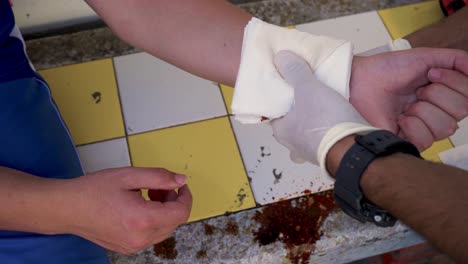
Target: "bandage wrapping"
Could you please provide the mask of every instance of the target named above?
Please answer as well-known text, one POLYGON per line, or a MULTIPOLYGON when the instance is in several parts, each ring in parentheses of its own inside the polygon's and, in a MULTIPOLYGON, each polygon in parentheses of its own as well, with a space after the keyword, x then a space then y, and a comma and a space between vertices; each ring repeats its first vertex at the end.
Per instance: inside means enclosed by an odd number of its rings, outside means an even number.
POLYGON ((242 123, 258 123, 266 119, 270 120, 284 116, 288 113, 294 101, 294 91, 283 79, 277 71, 274 64, 274 55, 281 50, 290 50, 305 59, 319 80, 339 93, 347 99, 349 98, 349 83, 352 59, 352 44, 348 41, 335 39, 324 36, 313 35, 293 29, 288 29, 269 24, 254 18, 245 27, 240 66, 236 82, 233 100, 231 107, 236 119, 242 123))

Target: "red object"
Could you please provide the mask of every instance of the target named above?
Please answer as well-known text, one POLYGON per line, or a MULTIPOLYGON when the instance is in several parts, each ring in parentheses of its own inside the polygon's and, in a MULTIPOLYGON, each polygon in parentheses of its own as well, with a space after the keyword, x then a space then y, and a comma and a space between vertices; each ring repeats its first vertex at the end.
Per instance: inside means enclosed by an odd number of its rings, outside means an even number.
POLYGON ((445 15, 448 16, 454 13, 462 8, 466 5, 468 4, 468 0, 440 0, 440 5, 445 15))

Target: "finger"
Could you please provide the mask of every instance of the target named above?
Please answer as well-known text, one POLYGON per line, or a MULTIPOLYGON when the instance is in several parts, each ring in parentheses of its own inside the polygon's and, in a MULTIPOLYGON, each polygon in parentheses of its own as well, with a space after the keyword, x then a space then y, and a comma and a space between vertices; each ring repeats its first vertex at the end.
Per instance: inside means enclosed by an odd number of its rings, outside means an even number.
POLYGON ((290 158, 292 162, 293 160, 293 162, 298 164, 302 164, 306 162, 306 160, 305 160, 295 151, 290 151, 290 158))
POLYGON ((468 76, 458 71, 454 70, 443 69, 437 68, 432 68, 428 73, 428 78, 431 82, 438 83, 442 84, 456 91, 464 96, 468 98, 468 76))
POLYGON ((429 129, 422 120, 417 117, 411 116, 402 116, 398 122, 401 129, 404 134, 406 139, 412 143, 421 151, 427 149, 434 141, 432 134, 429 129))
POLYGON ((183 185, 178 191, 177 198, 173 201, 166 202, 162 203, 154 202, 147 202, 149 207, 151 207, 151 212, 153 213, 153 217, 159 221, 164 221, 169 224, 178 225, 186 222, 190 214, 191 209, 192 205, 192 196, 190 191, 187 185, 183 185))
POLYGON ((418 99, 428 102, 436 106, 447 113, 458 121, 462 120, 464 118, 468 115, 468 97, 466 97, 460 93, 442 84, 436 83, 432 83, 418 90, 417 95, 418 99))
POLYGON ((169 171, 165 169, 159 168, 141 168, 129 167, 127 168, 123 168, 120 173, 122 176, 122 180, 125 187, 129 189, 151 189, 162 190, 160 189, 170 190, 175 189, 182 186, 186 183, 186 176, 169 171))
POLYGON ((455 132, 458 127, 456 120, 448 114, 435 106, 427 102, 421 101, 412 105, 404 114, 407 116, 415 116, 420 118, 426 125, 430 130, 433 136, 434 140, 440 140, 445 138, 451 135, 455 132))
POLYGON ((292 52, 283 50, 277 53, 274 59, 275 65, 278 71, 285 80, 289 84, 294 87, 296 87, 302 84, 312 82, 315 78, 311 69, 307 62, 302 58, 292 52))
POLYGON ((403 53, 407 53, 405 54, 410 57, 414 57, 418 58, 418 61, 423 62, 431 68, 440 68, 451 69, 456 70, 468 76, 468 53, 462 50, 450 49, 426 48, 416 48, 409 50, 399 52, 403 53))

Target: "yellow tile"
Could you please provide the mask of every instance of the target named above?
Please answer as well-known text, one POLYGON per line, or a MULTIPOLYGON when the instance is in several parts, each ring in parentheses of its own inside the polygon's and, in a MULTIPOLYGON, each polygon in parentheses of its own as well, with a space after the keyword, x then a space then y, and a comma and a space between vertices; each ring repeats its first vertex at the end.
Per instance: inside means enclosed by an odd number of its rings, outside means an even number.
POLYGON ((113 66, 111 58, 97 61, 44 70, 39 72, 49 84, 54 99, 69 129, 75 144, 79 145, 113 138, 125 136, 124 129, 113 66))
POLYGON ((445 151, 449 149, 453 148, 453 146, 449 139, 445 139, 440 141, 436 142, 429 148, 425 151, 421 153, 421 154, 424 159, 436 162, 441 162, 440 157, 439 159, 438 153, 445 151))
POLYGON ((228 114, 231 115, 232 115, 231 105, 234 91, 234 88, 223 84, 220 84, 221 90, 223 97, 223 99, 227 108, 228 114))
POLYGON ((194 201, 190 219, 192 221, 254 207, 255 203, 246 174, 228 117, 224 117, 146 133, 137 135, 129 136, 129 147, 134 166, 149 167, 163 167, 176 172, 188 175, 188 183, 193 195, 194 201))
POLYGON ((408 5, 389 9, 380 10, 378 12, 386 27, 393 39, 400 38, 438 21, 444 17, 443 13, 437 0, 433 0, 431 1, 408 5))

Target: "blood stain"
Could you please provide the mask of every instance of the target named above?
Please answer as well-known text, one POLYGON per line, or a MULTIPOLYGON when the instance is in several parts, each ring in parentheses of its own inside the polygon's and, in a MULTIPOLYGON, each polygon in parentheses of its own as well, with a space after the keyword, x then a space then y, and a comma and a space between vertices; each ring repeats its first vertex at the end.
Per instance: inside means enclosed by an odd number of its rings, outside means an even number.
POLYGON ((198 259, 202 259, 206 257, 207 255, 207 254, 206 250, 202 249, 203 250, 199 250, 196 255, 197 260, 198 259))
POLYGON ((323 222, 332 210, 337 208, 334 202, 332 192, 328 191, 295 200, 296 205, 292 206, 290 201, 283 201, 264 207, 263 210, 255 212, 253 219, 260 224, 260 228, 254 232, 255 239, 261 245, 267 245, 276 241, 281 241, 285 246, 288 252, 287 257, 294 263, 307 263, 311 253, 313 252, 315 243, 321 236, 320 228, 323 222))
POLYGON ((268 117, 262 116, 261 117, 261 121, 260 119, 261 122, 266 121, 270 120, 269 119, 268 117))
POLYGON ((242 187, 237 194, 237 200, 239 203, 238 207, 239 206, 242 206, 243 204, 243 200, 244 200, 246 196, 245 191, 242 187))
POLYGON ((229 221, 226 225, 225 230, 227 234, 235 236, 239 234, 239 228, 236 222, 232 221, 229 221))
POLYGON ((205 223, 204 226, 205 235, 213 235, 215 230, 215 227, 211 225, 205 223))
POLYGON ((154 254, 162 259, 176 259, 178 255, 178 252, 176 248, 176 242, 175 237, 171 237, 163 241, 158 244, 154 245, 153 250, 154 254))
POLYGON ((94 100, 95 103, 97 104, 101 102, 101 93, 97 91, 93 93, 92 96, 94 100))

